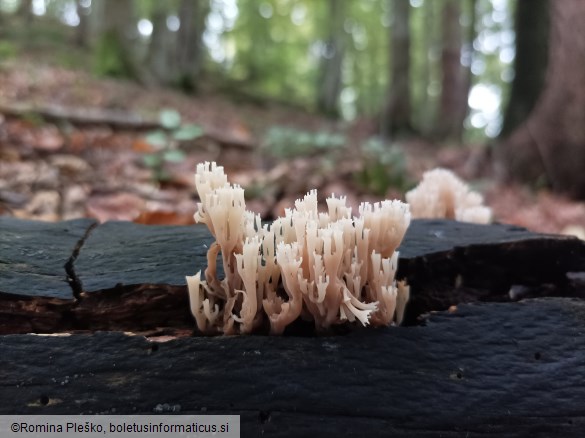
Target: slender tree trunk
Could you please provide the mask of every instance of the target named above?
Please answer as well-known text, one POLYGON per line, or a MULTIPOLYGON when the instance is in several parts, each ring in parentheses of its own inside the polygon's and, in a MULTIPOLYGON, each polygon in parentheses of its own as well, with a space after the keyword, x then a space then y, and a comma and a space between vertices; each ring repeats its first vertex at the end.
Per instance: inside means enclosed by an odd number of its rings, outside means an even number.
POLYGON ((345 18, 345 0, 328 0, 328 7, 329 15, 328 19, 329 27, 329 35, 326 45, 325 52, 322 57, 319 84, 317 96, 317 106, 320 111, 331 116, 337 116, 339 111, 338 103, 342 85, 342 79, 341 74, 344 55, 344 31, 343 26, 345 18))
POLYGON ((28 25, 32 24, 33 18, 34 17, 32 11, 32 0, 21 0, 17 11, 17 15, 21 18, 26 25, 28 25))
POLYGON ((461 12, 459 0, 444 0, 442 12, 442 40, 441 69, 442 73, 440 105, 435 132, 435 137, 440 140, 449 140, 460 141, 462 136, 464 111, 462 109, 466 105, 467 91, 465 87, 464 72, 461 63, 462 41, 462 29, 460 23, 461 12))
POLYGON ((421 112, 420 124, 419 128, 421 132, 427 134, 433 129, 432 123, 434 111, 432 110, 430 88, 433 81, 433 70, 431 60, 435 49, 436 41, 434 30, 435 14, 434 10, 436 2, 426 2, 423 4, 424 22, 425 31, 423 35, 424 47, 425 51, 422 57, 422 62, 420 72, 420 79, 423 89, 420 112, 421 112))
MULTIPOLYGON (((544 86, 533 109, 528 116, 505 140, 501 146, 501 165, 506 171, 507 176, 525 179, 543 175, 554 189, 585 200, 585 26, 585 3, 581 0, 550 1, 551 21, 551 29, 549 43, 549 59, 544 86)), ((533 6, 533 1, 523 0, 533 6)))
POLYGON ((199 78, 203 67, 204 53, 202 37, 205 29, 205 21, 208 11, 208 2, 188 0, 181 0, 179 8, 179 16, 181 23, 178 33, 177 48, 177 59, 176 66, 178 83, 187 91, 196 91, 199 78))
POLYGON ((99 73, 116 76, 125 76, 134 78, 144 83, 151 83, 152 79, 147 71, 139 64, 135 47, 137 37, 136 21, 133 0, 101 0, 104 2, 103 9, 103 20, 97 54, 97 69, 99 73))
POLYGON ((471 89, 473 85, 473 79, 472 66, 474 58, 475 49, 474 48, 474 42, 477 35, 476 28, 476 0, 469 0, 469 26, 467 31, 467 35, 465 43, 467 46, 468 65, 463 68, 462 98, 460 104, 459 112, 460 127, 461 131, 459 137, 460 140, 462 140, 464 124, 469 112, 469 106, 468 102, 471 89))
POLYGON ((392 22, 390 34, 391 61, 390 78, 390 87, 387 98, 382 125, 382 135, 386 137, 407 133, 412 130, 411 121, 410 70, 410 5, 409 0, 391 0, 392 22))
POLYGON ((158 83, 164 84, 168 84, 172 78, 173 71, 175 67, 171 61, 172 44, 170 40, 172 36, 167 26, 167 18, 168 14, 166 2, 156 2, 151 18, 153 26, 153 31, 150 42, 148 53, 147 64, 150 71, 158 83))
POLYGON ((76 6, 76 11, 79 18, 79 23, 76 29, 75 36, 75 44, 80 47, 89 47, 90 43, 90 28, 89 9, 82 6, 82 0, 76 0, 75 4, 76 6))
POLYGON ((515 17, 516 55, 514 61, 515 78, 512 83, 509 101, 506 108, 500 137, 506 137, 525 120, 534 107, 544 83, 548 60, 549 33, 550 25, 549 0, 518 0, 516 7, 515 17))

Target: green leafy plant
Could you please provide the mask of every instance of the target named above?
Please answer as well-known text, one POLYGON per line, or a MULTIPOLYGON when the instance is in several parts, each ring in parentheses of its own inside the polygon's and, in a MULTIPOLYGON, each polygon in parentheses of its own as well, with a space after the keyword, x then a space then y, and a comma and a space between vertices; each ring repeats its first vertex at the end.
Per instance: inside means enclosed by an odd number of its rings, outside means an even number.
POLYGON ((199 137, 204 133, 200 126, 192 124, 182 124, 182 119, 180 115, 176 110, 170 109, 165 109, 160 112, 159 117, 161 128, 148 133, 144 140, 156 150, 152 153, 143 156, 144 164, 152 170, 154 181, 161 182, 168 180, 170 176, 165 168, 167 163, 175 163, 182 162, 185 158, 185 152, 179 148, 179 142, 192 140, 199 137))
POLYGON ((264 147, 272 156, 280 158, 289 158, 323 152, 329 152, 340 149, 345 145, 346 140, 344 135, 322 131, 316 133, 278 126, 274 126, 267 131, 264 141, 264 147))
POLYGON ((381 196, 385 195, 390 187, 394 187, 403 191, 409 184, 407 176, 406 158, 403 152, 397 144, 388 144, 378 138, 374 137, 368 139, 362 145, 363 169, 356 174, 357 183, 369 191, 381 196))

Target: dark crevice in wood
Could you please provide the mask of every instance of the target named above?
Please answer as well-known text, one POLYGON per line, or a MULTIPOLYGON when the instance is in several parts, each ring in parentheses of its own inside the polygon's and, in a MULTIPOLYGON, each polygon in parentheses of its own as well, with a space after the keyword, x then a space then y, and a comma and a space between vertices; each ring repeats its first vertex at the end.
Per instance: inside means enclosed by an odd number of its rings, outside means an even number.
POLYGON ((87 229, 83 236, 79 239, 74 248, 70 257, 64 266, 66 273, 67 277, 67 281, 71 288, 75 298, 78 299, 83 290, 82 282, 75 270, 75 262, 79 255, 82 248, 86 241, 89 237, 92 232, 98 225, 98 223, 92 223, 87 229))
POLYGON ((67 319, 66 315, 73 301, 56 298, 38 297, 26 297, 2 293, 0 291, 0 335, 9 334, 38 333, 49 333, 60 332, 65 320, 67 319))
POLYGON ((573 275, 573 271, 585 271, 585 243, 576 239, 558 237, 558 239, 546 239, 538 238, 491 244, 472 245, 464 247, 456 247, 449 251, 402 260, 399 264, 398 278, 406 278, 411 287, 411 298, 406 311, 404 325, 424 324, 425 315, 432 311, 443 311, 460 304, 478 302, 512 302, 530 298, 556 297, 585 298, 584 282, 579 275, 573 275))

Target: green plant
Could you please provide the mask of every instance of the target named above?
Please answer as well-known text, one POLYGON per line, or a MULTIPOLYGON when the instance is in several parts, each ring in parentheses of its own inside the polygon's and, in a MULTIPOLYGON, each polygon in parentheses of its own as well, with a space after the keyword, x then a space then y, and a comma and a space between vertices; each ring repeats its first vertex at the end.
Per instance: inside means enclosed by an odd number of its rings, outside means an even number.
POLYGON ((264 146, 268 153, 275 157, 282 158, 289 158, 323 152, 329 152, 340 149, 345 145, 346 141, 345 136, 341 134, 327 132, 323 131, 315 133, 279 126, 274 126, 267 131, 264 141, 264 146))
POLYGON ((173 163, 182 162, 185 158, 185 153, 179 147, 179 141, 185 141, 192 140, 199 137, 204 133, 200 126, 192 124, 182 124, 182 120, 180 115, 176 110, 170 109, 165 109, 160 112, 159 117, 161 128, 148 133, 144 140, 156 150, 143 156, 144 164, 152 170, 154 180, 160 182, 170 179, 165 167, 167 163, 173 163))
POLYGON ((361 148, 363 161, 363 169, 356 174, 357 183, 367 190, 380 196, 385 195, 390 187, 394 187, 403 191, 408 184, 406 161, 404 153, 398 145, 386 143, 378 138, 375 137, 367 139, 361 148))
POLYGON ((4 59, 13 58, 18 54, 18 50, 14 44, 8 41, 0 41, 0 59, 4 59))

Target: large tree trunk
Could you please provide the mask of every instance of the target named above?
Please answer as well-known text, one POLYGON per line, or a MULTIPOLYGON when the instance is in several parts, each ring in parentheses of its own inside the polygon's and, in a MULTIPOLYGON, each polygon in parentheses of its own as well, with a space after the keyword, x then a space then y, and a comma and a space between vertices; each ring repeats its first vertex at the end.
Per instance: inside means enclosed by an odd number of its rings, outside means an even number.
POLYGON ((515 78, 512 84, 510 98, 505 111, 502 130, 500 137, 505 138, 525 120, 533 109, 544 84, 547 65, 550 28, 550 7, 549 0, 521 0, 517 2, 515 17, 516 53, 514 61, 515 78))
POLYGON ((329 35, 326 45, 325 52, 322 57, 321 67, 317 99, 317 105, 319 110, 327 115, 337 116, 339 111, 338 102, 342 84, 341 72, 344 54, 344 40, 345 0, 328 0, 329 21, 329 35))
POLYGON ((385 137, 402 134, 412 130, 411 123, 410 70, 410 5, 409 0, 391 0, 392 24, 390 35, 391 61, 391 81, 382 124, 382 132, 385 137))
POLYGON ((585 26, 585 3, 581 0, 564 0, 551 2, 552 24, 550 36, 549 60, 544 87, 533 110, 524 122, 501 145, 502 158, 501 163, 508 176, 526 179, 543 176, 554 189, 580 198, 585 198, 585 26))

